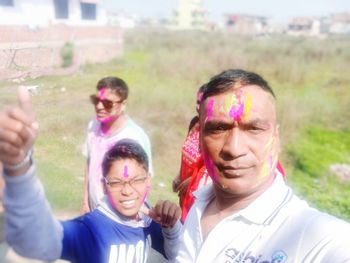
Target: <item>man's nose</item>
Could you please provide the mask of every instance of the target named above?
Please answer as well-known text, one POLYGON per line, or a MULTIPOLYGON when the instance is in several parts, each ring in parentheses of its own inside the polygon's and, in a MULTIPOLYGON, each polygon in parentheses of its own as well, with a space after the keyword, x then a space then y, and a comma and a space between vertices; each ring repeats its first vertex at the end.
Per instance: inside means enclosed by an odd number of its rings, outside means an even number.
POLYGON ((238 127, 233 127, 226 135, 226 136, 223 147, 221 152, 222 158, 228 160, 237 158, 242 156, 246 154, 247 152, 247 144, 246 139, 244 135, 244 131, 243 131, 238 127))

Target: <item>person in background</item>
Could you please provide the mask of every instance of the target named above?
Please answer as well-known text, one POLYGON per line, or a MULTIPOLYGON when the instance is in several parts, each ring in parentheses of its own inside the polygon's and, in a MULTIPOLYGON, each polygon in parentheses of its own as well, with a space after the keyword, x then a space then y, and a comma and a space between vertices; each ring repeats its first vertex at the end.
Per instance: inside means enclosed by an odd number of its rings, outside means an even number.
POLYGON ((86 139, 83 148, 83 154, 86 158, 83 204, 81 210, 82 214, 90 211, 97 207, 104 195, 103 190, 103 184, 101 183, 102 175, 102 168, 101 166, 104 154, 118 141, 125 138, 135 139, 145 150, 149 160, 150 173, 153 174, 151 148, 150 140, 144 130, 133 121, 125 112, 129 90, 125 81, 117 77, 105 77, 98 81, 96 94, 90 96, 91 103, 95 106, 96 118, 89 122, 88 126, 86 139))
POLYGON ((175 261, 181 263, 192 262, 280 262, 300 262, 307 263, 350 262, 350 224, 346 222, 312 208, 304 201, 298 198, 286 184, 280 172, 276 169, 280 147, 279 127, 277 117, 275 95, 268 83, 258 74, 242 70, 227 70, 210 79, 204 91, 199 114, 200 146, 204 161, 212 182, 198 190, 195 194, 196 199, 185 222, 178 255, 175 261))
MULTIPOLYGON (((206 185, 211 180, 209 176, 205 167, 203 159, 199 149, 199 130, 198 115, 197 115, 192 118, 188 129, 188 133, 182 148, 181 163, 179 175, 173 180, 173 191, 178 193, 179 198, 179 202, 182 212, 181 220, 184 222, 186 218, 188 212, 192 205, 194 201, 193 192, 202 186, 206 185)), ((197 102, 196 111, 198 112, 201 99, 205 85, 202 85, 199 89, 197 93, 197 102)))
POLYGON ((74 219, 60 222, 53 217, 50 207, 45 197, 43 187, 36 174, 36 170, 33 158, 33 145, 37 137, 37 126, 32 114, 29 93, 23 89, 18 92, 20 107, 11 107, 4 111, 0 112, 0 160, 4 165, 5 190, 4 194, 5 218, 5 230, 7 243, 19 254, 28 257, 48 261, 52 261, 59 258, 79 263, 114 262, 146 262, 149 250, 151 246, 170 259, 173 259, 177 252, 182 224, 179 219, 181 212, 178 206, 168 201, 159 201, 153 209, 145 201, 151 185, 148 158, 144 150, 135 140, 125 139, 119 141, 107 151, 102 164, 103 178, 103 186, 106 194, 103 200, 96 209, 89 213, 74 219))

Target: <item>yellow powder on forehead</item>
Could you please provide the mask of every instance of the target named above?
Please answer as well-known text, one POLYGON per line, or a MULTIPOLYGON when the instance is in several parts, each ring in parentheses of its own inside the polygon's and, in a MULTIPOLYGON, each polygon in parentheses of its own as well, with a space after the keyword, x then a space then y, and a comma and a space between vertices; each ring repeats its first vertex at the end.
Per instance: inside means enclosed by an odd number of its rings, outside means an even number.
POLYGON ((251 112, 252 102, 252 98, 253 98, 251 94, 247 94, 244 107, 243 118, 245 120, 249 120, 251 112))

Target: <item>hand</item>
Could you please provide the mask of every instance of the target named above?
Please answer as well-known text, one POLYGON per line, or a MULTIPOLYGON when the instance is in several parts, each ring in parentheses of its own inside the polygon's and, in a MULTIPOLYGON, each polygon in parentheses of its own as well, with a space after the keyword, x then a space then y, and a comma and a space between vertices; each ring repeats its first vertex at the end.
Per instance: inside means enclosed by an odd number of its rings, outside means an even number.
POLYGON ((155 207, 151 209, 147 209, 146 207, 141 207, 140 211, 145 214, 152 218, 155 222, 159 223, 162 227, 169 228, 173 227, 179 219, 181 215, 181 209, 175 204, 167 200, 163 201, 163 200, 159 201, 158 201, 155 207))
POLYGON ((18 89, 17 95, 19 107, 14 106, 6 108, 4 111, 0 112, 0 162, 3 162, 4 169, 6 165, 14 165, 18 164, 24 159, 28 152, 32 147, 36 139, 38 130, 38 125, 35 121, 34 113, 32 107, 30 95, 26 88, 22 87, 18 89))
POLYGON ((178 195, 180 198, 185 196, 186 193, 190 182, 191 181, 191 177, 186 178, 183 182, 182 182, 178 185, 177 189, 178 195))
POLYGON ((177 175, 172 182, 172 188, 173 192, 177 192, 179 190, 177 190, 179 186, 180 182, 180 177, 181 176, 177 175))

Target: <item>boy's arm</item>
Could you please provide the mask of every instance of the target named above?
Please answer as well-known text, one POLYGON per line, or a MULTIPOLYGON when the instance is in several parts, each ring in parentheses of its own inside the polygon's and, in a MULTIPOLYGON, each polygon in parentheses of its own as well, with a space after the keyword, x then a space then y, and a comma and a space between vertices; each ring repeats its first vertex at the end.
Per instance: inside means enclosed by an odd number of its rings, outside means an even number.
POLYGON ((6 211, 5 216, 5 234, 8 242, 16 251, 25 256, 49 260, 57 259, 60 255, 62 243, 62 228, 58 222, 52 216, 44 195, 42 186, 35 175, 35 169, 31 158, 32 148, 37 136, 38 124, 36 123, 29 93, 25 88, 20 88, 17 93, 18 97, 18 106, 8 107, 4 110, 0 112, 0 161, 3 165, 5 184, 5 188, 3 200, 6 211))
POLYGON ((162 227, 162 231, 164 239, 164 250, 168 259, 171 260, 175 259, 179 250, 180 240, 181 235, 182 231, 182 223, 178 219, 176 223, 173 227, 166 228, 162 227))
POLYGON ((35 174, 35 168, 33 164, 26 173, 15 177, 6 175, 4 177, 6 184, 3 202, 6 210, 5 217, 5 234, 7 242, 12 246, 17 253, 24 256, 37 259, 51 261, 60 258, 62 249, 63 229, 61 224, 53 218, 49 205, 44 195, 44 191, 42 185, 35 174))
POLYGON ((152 218, 155 222, 159 223, 162 227, 162 232, 164 240, 164 250, 166 255, 169 260, 171 260, 175 258, 177 254, 180 242, 179 243, 182 230, 182 225, 179 219, 181 215, 181 210, 179 206, 169 201, 158 201, 155 207, 151 209, 146 209, 148 208, 143 207, 141 211, 142 212, 152 218))

